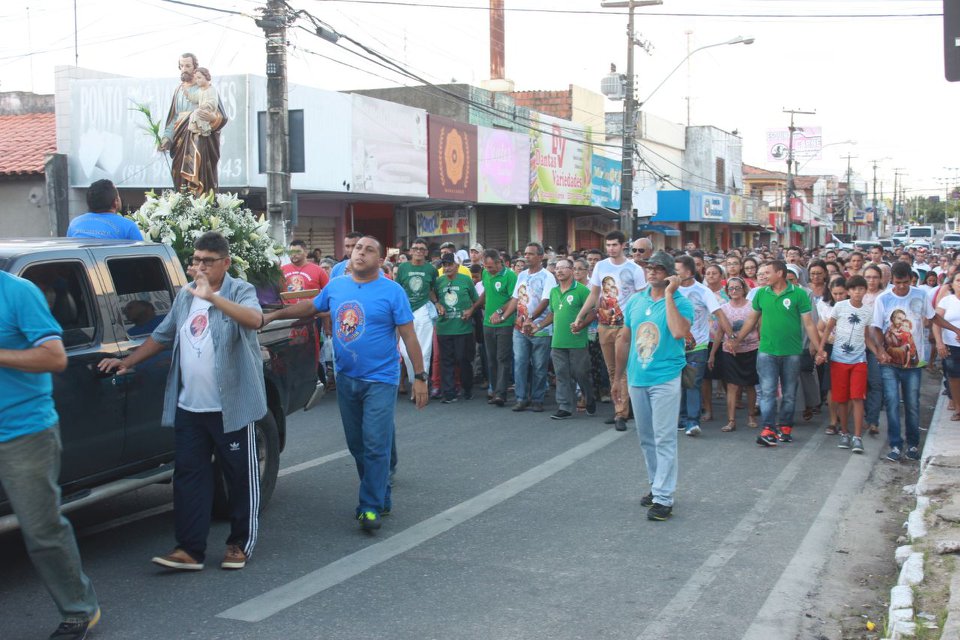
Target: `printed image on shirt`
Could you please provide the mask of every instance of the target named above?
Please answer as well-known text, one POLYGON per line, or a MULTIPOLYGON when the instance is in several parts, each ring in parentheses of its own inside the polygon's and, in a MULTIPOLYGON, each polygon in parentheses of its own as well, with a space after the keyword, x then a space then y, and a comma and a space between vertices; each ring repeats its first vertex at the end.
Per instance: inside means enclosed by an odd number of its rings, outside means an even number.
POLYGON ((292 292, 295 291, 304 291, 306 288, 302 275, 298 273, 294 273, 286 277, 287 283, 287 290, 292 292))
POLYGON ((835 345, 834 349, 839 348, 844 354, 853 354, 858 348, 863 346, 863 330, 860 330, 858 340, 855 336, 857 329, 861 323, 861 318, 859 314, 852 312, 846 316, 846 324, 850 327, 845 336, 836 336, 835 345))
POLYGON ((343 304, 337 309, 336 320, 336 330, 338 339, 344 343, 349 343, 357 339, 362 335, 365 325, 365 319, 362 306, 358 302, 350 301, 343 304))
POLYGON ((893 364, 903 367, 916 367, 919 363, 919 354, 912 333, 914 326, 903 309, 895 309, 890 315, 890 325, 884 335, 884 346, 893 364))
POLYGON ((686 298, 693 304, 695 313, 694 320, 691 326, 698 328, 708 327, 709 317, 709 311, 700 292, 696 291, 692 291, 686 298))
POLYGON ((646 368, 652 361, 660 339, 659 328, 655 323, 649 322, 644 322, 637 327, 636 333, 635 346, 638 359, 642 368, 646 368))
POLYGON ((447 289, 443 296, 443 302, 446 308, 445 310, 449 317, 460 317, 460 312, 456 308, 459 301, 459 296, 456 290, 451 289, 447 289))
POLYGON ((420 292, 423 287, 423 279, 419 274, 414 274, 408 279, 407 284, 409 290, 415 294, 420 292))
MULTIPOLYGON (((620 289, 617 284, 616 279, 612 276, 607 276, 603 278, 601 285, 601 296, 600 303, 598 307, 598 314, 601 324, 619 324, 623 322, 623 313, 619 303, 620 289)), ((623 272, 622 276, 630 275, 629 272, 623 272)))
POLYGON ((530 297, 527 291, 527 284, 522 284, 518 287, 517 294, 518 303, 516 312, 515 327, 522 330, 523 325, 527 320, 529 316, 529 301, 530 297))

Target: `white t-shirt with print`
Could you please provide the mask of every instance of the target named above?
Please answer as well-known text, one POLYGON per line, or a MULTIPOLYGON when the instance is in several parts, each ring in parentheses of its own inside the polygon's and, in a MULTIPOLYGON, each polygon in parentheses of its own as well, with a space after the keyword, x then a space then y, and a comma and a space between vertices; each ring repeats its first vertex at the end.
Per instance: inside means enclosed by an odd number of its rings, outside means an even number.
MULTIPOLYGON (((944 319, 956 326, 960 326, 960 299, 955 295, 950 295, 943 298, 938 304, 938 308, 944 309, 944 319)), ((946 329, 942 329, 942 335, 944 343, 950 346, 958 347, 960 344, 954 332, 946 329)))
POLYGON ((935 312, 929 302, 927 294, 917 287, 910 287, 906 296, 897 296, 891 289, 878 296, 874 304, 874 312, 871 326, 881 329, 883 347, 891 358, 892 365, 904 368, 915 368, 925 366, 928 357, 929 347, 928 342, 924 339, 923 320, 932 318, 935 312))
POLYGON ((694 320, 690 327, 690 331, 696 343, 694 350, 707 347, 710 337, 710 316, 720 308, 716 294, 702 283, 695 280, 692 285, 679 287, 678 291, 691 302, 694 308, 694 320))
POLYGON ((222 407, 215 367, 215 350, 211 335, 209 310, 213 303, 194 296, 187 319, 180 328, 179 343, 179 356, 181 387, 178 399, 178 406, 185 410, 198 413, 222 411, 222 407))
MULTIPOLYGON (((549 311, 549 304, 537 317, 530 317, 542 300, 549 300, 550 291, 558 285, 554 276, 548 269, 541 268, 537 273, 531 275, 528 268, 518 275, 512 297, 517 300, 515 327, 519 330, 526 321, 536 322, 546 317, 549 311)), ((534 335, 541 336, 552 335, 552 325, 534 335)))
POLYGON ((871 306, 863 305, 859 308, 854 307, 848 299, 836 303, 832 309, 832 316, 835 320, 834 339, 834 344, 831 354, 831 361, 847 364, 854 364, 866 361, 866 353, 865 332, 873 317, 873 310, 871 306))
POLYGON ((642 268, 633 261, 628 259, 621 264, 616 265, 608 258, 597 263, 589 281, 590 287, 599 287, 600 291, 597 303, 598 321, 599 325, 616 326, 623 324, 623 310, 627 302, 633 294, 646 286, 645 274, 642 268))

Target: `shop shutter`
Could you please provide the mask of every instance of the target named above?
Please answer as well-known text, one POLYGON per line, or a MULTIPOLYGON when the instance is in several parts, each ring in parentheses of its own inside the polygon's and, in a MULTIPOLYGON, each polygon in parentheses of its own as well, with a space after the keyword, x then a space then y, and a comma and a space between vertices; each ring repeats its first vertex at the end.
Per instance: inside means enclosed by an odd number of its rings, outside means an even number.
POLYGON ((567 230, 566 217, 566 213, 562 211, 547 210, 543 210, 543 240, 542 244, 546 247, 551 247, 556 251, 560 246, 568 245, 566 235, 567 230))
POLYGON ((337 219, 332 217, 314 216, 300 216, 298 224, 293 230, 293 239, 299 239, 306 242, 309 252, 318 247, 324 256, 333 256, 337 255, 336 227, 337 219))
POLYGON ((485 248, 492 248, 500 250, 508 249, 509 236, 508 229, 508 214, 506 208, 486 207, 478 208, 477 216, 478 224, 477 234, 478 240, 485 248))

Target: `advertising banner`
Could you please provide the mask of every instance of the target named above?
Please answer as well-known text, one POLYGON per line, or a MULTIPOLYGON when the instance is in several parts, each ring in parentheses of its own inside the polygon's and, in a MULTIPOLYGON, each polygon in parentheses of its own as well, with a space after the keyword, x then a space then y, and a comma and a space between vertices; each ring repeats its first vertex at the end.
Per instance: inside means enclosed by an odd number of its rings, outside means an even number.
MULTIPOLYGON (((794 127, 793 138, 793 158, 801 160, 822 159, 821 151, 822 147, 822 132, 821 127, 794 127)), ((788 128, 772 129, 767 131, 767 156, 769 161, 786 161, 789 153, 790 133, 788 128)))
POLYGON ((494 204, 529 204, 530 150, 530 140, 529 135, 485 127, 478 127, 478 202, 494 204))
POLYGON ((744 208, 744 200, 741 196, 733 195, 728 197, 730 201, 729 218, 729 222, 733 224, 740 224, 745 221, 744 208))
POLYGON ((591 204, 592 147, 590 129, 580 124, 532 112, 531 117, 530 140, 531 151, 530 162, 530 202, 548 203, 587 206, 591 204))
POLYGON ((456 210, 416 211, 416 218, 417 232, 418 236, 427 237, 456 234, 466 234, 470 233, 469 211, 465 209, 456 210))
POLYGON ((353 94, 352 163, 353 170, 352 191, 362 193, 428 198, 427 134, 427 118, 424 110, 353 94))
POLYGON ((594 206, 604 207, 613 210, 619 210, 621 206, 621 194, 622 162, 618 159, 613 159, 594 153, 592 157, 591 202, 594 206))
POLYGON ((694 194, 695 201, 699 201, 699 206, 695 212, 691 212, 690 219, 706 222, 727 222, 729 207, 729 201, 728 197, 720 194, 704 193, 694 194))
POLYGON ((476 202, 478 193, 477 183, 478 169, 478 138, 476 126, 429 114, 428 119, 428 142, 429 196, 433 198, 476 202))
MULTIPOLYGON (((176 77, 165 78, 118 78, 87 80, 75 80, 70 83, 70 103, 68 164, 70 185, 74 187, 86 187, 98 179, 109 179, 122 188, 172 188, 169 154, 159 152, 153 135, 147 132, 148 120, 145 114, 137 110, 139 104, 149 110, 152 121, 160 121, 161 131, 165 124, 173 96, 180 83, 176 77)), ((223 188, 247 186, 250 169, 245 151, 247 102, 246 75, 216 77, 214 83, 220 97, 228 120, 220 135, 219 185, 223 188)))

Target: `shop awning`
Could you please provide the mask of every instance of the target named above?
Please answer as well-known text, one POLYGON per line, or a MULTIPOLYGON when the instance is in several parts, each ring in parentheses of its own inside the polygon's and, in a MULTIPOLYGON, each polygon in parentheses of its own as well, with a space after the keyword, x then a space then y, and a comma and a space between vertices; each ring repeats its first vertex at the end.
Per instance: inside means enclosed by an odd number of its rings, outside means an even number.
POLYGON ((646 223, 638 226, 638 232, 659 233, 663 235, 676 237, 681 235, 679 230, 665 225, 653 224, 646 223))
POLYGON ((791 223, 790 226, 790 230, 799 233, 803 233, 806 229, 804 225, 802 224, 795 223, 791 223))

